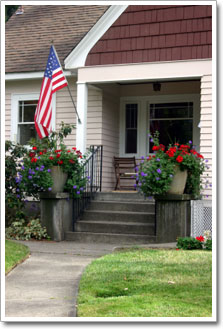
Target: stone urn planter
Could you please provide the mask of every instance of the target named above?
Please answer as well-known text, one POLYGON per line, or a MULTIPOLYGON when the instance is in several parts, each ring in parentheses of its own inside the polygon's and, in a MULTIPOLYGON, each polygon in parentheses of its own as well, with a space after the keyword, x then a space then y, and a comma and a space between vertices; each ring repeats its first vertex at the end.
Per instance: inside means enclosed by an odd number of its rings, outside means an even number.
POLYGON ((64 188, 65 185, 67 180, 68 174, 62 171, 62 169, 58 166, 53 166, 51 169, 51 175, 53 180, 53 184, 51 192, 54 193, 63 192, 64 188))
POLYGON ((175 168, 175 172, 169 190, 166 192, 169 194, 183 194, 186 185, 187 177, 187 170, 181 171, 179 167, 180 166, 176 166, 175 168))

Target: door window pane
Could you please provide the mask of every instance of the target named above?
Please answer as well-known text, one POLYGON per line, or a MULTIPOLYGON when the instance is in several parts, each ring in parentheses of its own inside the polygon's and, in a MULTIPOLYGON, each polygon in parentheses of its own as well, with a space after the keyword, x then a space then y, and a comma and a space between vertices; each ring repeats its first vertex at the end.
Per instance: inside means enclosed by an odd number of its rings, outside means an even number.
POLYGON ((137 153, 137 136, 138 108, 138 104, 126 104, 125 120, 126 124, 125 141, 125 153, 137 153))
MULTIPOLYGON (((161 134, 159 135, 160 143, 166 146, 170 144, 178 143, 183 144, 188 143, 188 141, 193 139, 193 103, 189 102, 184 102, 180 103, 176 103, 154 104, 150 104, 150 133, 154 134, 157 130, 161 134)), ((153 143, 150 143, 150 152, 152 152, 153 143)))

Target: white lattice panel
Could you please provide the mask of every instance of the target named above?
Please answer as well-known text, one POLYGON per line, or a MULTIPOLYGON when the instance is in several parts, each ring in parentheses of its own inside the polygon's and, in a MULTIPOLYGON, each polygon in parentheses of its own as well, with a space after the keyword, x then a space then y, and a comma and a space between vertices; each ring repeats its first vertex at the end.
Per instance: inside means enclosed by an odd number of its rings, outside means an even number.
POLYGON ((192 201, 191 202, 191 235, 192 237, 196 237, 202 235, 204 235, 204 231, 208 231, 212 232, 212 203, 211 201, 203 200, 194 200, 192 201))

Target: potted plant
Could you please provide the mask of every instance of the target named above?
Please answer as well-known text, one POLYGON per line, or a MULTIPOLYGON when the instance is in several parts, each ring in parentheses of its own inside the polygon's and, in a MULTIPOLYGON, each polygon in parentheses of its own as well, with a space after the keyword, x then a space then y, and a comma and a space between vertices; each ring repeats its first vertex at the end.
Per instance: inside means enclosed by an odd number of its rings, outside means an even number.
POLYGON ((203 156, 197 152, 190 141, 186 145, 182 144, 176 143, 167 147, 159 143, 159 132, 155 132, 154 136, 150 135, 151 140, 154 144, 152 150, 154 151, 154 155, 150 155, 145 159, 142 160, 139 167, 137 168, 138 172, 137 176, 138 178, 138 188, 143 192, 145 196, 149 196, 162 195, 167 193, 178 194, 183 194, 185 189, 186 194, 191 194, 195 197, 200 196, 201 184, 201 175, 204 171, 205 166, 203 156), (175 190, 174 181, 177 181, 177 187, 175 190), (182 185, 180 190, 179 186, 179 180, 182 185))
POLYGON ((40 192, 50 191, 55 193, 66 191, 70 193, 71 197, 76 198, 80 198, 84 190, 86 183, 86 179, 83 175, 83 162, 84 158, 79 150, 74 147, 70 148, 67 147, 64 142, 64 138, 71 133, 73 126, 69 125, 65 125, 62 121, 60 132, 53 132, 50 136, 46 137, 41 140, 32 140, 30 143, 31 149, 23 159, 16 180, 21 191, 27 196, 33 196, 38 198, 40 192))

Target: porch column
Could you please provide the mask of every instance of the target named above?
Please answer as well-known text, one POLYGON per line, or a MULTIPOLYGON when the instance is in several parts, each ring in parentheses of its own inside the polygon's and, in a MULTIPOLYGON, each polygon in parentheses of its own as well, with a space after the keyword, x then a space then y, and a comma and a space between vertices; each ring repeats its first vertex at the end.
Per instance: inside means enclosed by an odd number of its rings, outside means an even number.
POLYGON ((86 83, 78 83, 77 81, 77 111, 81 121, 81 123, 77 122, 79 121, 77 119, 76 132, 76 145, 77 149, 81 151, 83 153, 85 153, 86 149, 86 135, 87 117, 87 113, 88 93, 88 87, 86 83))

